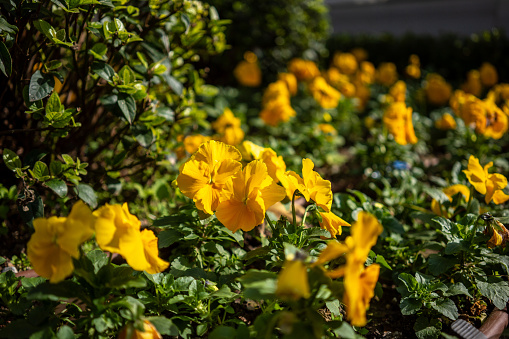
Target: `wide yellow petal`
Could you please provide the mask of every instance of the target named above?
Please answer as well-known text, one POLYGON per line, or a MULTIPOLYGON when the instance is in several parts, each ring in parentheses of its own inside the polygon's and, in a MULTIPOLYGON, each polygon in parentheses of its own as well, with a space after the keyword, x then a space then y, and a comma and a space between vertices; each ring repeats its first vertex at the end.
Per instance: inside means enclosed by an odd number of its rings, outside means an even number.
POLYGON ((63 232, 58 237, 57 242, 61 248, 75 258, 79 258, 79 246, 93 235, 94 231, 94 223, 95 219, 90 208, 85 203, 80 200, 74 204, 69 215, 66 219, 63 232))
POLYGON ((163 260, 159 256, 158 243, 158 239, 152 231, 146 229, 141 232, 141 237, 143 244, 145 256, 149 264, 149 268, 145 269, 149 274, 154 274, 162 272, 168 268, 169 263, 163 260))
POLYGON ((262 189, 261 192, 261 196, 263 200, 265 210, 266 210, 273 205, 278 202, 282 200, 286 197, 286 193, 285 189, 281 186, 278 185, 274 182, 268 186, 262 189))
POLYGON ((352 238, 354 242, 355 246, 355 254, 358 259, 363 262, 365 261, 370 250, 376 243, 379 236, 383 230, 383 229, 377 218, 371 214, 361 211, 358 215, 357 221, 353 225, 351 229, 352 238))
POLYGON ((500 190, 506 187, 507 185, 507 181, 506 177, 501 174, 495 173, 494 174, 490 174, 486 182, 486 189, 485 202, 488 203, 493 199, 493 194, 494 196, 495 191, 500 190))
POLYGON ((198 150, 195 154, 195 159, 199 161, 203 161, 208 163, 212 168, 216 162, 226 159, 232 159, 237 161, 241 161, 242 157, 239 151, 235 147, 218 141, 211 140, 204 143, 200 146, 198 150))
POLYGON ((344 302, 347 308, 347 316, 353 326, 364 326, 367 322, 365 313, 371 299, 374 295, 374 290, 379 274, 380 266, 376 264, 371 265, 365 269, 357 263, 352 264, 356 266, 345 270, 344 287, 345 287, 344 302))
POLYGON ((196 193, 202 188, 210 182, 211 176, 211 169, 210 165, 205 162, 201 161, 193 160, 188 160, 183 166, 180 173, 177 178, 177 184, 182 193, 189 198, 193 199, 196 193))
POLYGON ((231 231, 235 232, 240 229, 247 231, 252 229, 264 220, 259 220, 259 218, 253 210, 241 201, 235 200, 228 200, 220 203, 217 209, 215 214, 218 220, 226 227, 231 231))
POLYGON ((151 266, 147 259, 145 255, 145 251, 140 231, 135 229, 129 228, 119 239, 119 248, 118 253, 124 257, 129 265, 134 269, 140 271, 148 270, 151 266))
POLYGON ((297 300, 301 298, 310 298, 310 292, 306 266, 301 260, 294 260, 292 261, 285 261, 282 269, 278 277, 276 293, 280 298, 284 299, 297 300))
POLYGON ((477 191, 482 194, 486 194, 487 169, 492 166, 487 166, 493 163, 487 165, 483 168, 480 164, 478 159, 471 155, 469 159, 468 164, 467 170, 463 170, 467 178, 477 191))
POLYGON ((226 183, 226 181, 230 180, 237 172, 241 170, 242 164, 238 161, 231 159, 226 159, 219 162, 217 166, 214 169, 212 177, 213 182, 218 185, 222 185, 226 183))
POLYGON ((505 194, 502 190, 496 190, 493 195, 492 200, 495 204, 501 204, 509 200, 509 195, 505 194))

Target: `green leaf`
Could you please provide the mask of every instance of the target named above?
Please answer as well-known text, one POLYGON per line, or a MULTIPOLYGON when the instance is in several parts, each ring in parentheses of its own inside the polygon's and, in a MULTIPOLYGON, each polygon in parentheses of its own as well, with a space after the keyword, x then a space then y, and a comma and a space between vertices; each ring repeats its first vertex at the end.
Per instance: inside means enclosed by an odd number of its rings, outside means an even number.
POLYGON ((208 338, 211 339, 228 339, 235 338, 236 336, 236 331, 233 327, 223 326, 222 325, 217 327, 209 334, 208 338))
POLYGON ((152 226, 157 227, 171 227, 180 225, 181 223, 190 222, 194 222, 197 220, 193 220, 193 217, 189 215, 178 213, 180 214, 176 214, 169 216, 162 217, 155 220, 152 224, 152 226))
POLYGON ((7 261, 4 257, 0 257, 0 265, 2 265, 7 261))
POLYGON ((387 269, 392 270, 392 269, 389 265, 385 259, 382 255, 377 255, 376 257, 376 261, 374 261, 387 269))
POLYGON ((75 163, 71 156, 70 156, 66 154, 63 154, 61 155, 65 163, 69 165, 74 165, 75 163))
POLYGON ((46 185, 56 193, 59 197, 63 198, 67 195, 68 189, 66 184, 63 180, 57 179, 52 179, 50 180, 45 182, 45 186, 46 185))
POLYGON ((154 141, 154 135, 151 128, 148 127, 144 124, 136 124, 131 126, 131 130, 136 139, 142 147, 148 148, 154 141))
POLYGON ((454 258, 450 258, 437 254, 431 254, 428 259, 429 269, 430 273, 436 276, 438 276, 446 272, 457 264, 458 264, 458 260, 454 258))
POLYGON ((1 40, 0 42, 0 70, 8 77, 11 75, 12 71, 12 59, 10 55, 9 51, 6 46, 1 40))
POLYGON ((398 279, 403 282, 409 292, 414 291, 418 289, 418 283, 416 279, 411 275, 407 273, 401 273, 400 275, 399 273, 398 279))
POLYGON ((481 294, 491 300, 492 302, 497 308, 502 309, 506 306, 506 304, 509 299, 509 287, 507 281, 487 282, 481 281, 476 279, 477 285, 481 294))
POLYGON ((436 310, 445 316, 452 320, 456 320, 458 318, 459 314, 456 306, 453 301, 447 298, 444 299, 435 301, 431 303, 432 308, 436 310))
POLYGON ((58 338, 56 339, 74 339, 75 337, 75 335, 71 327, 65 325, 61 327, 60 328, 57 333, 56 337, 58 338))
POLYGON ((277 275, 273 272, 263 271, 251 269, 243 276, 239 278, 240 281, 245 288, 244 295, 248 298, 258 300, 269 298, 274 296, 276 290, 277 280, 277 275))
POLYGON ((408 298, 403 298, 400 303, 400 307, 402 315, 409 315, 414 314, 423 307, 422 302, 419 300, 414 298, 410 298, 406 297, 408 298))
POLYGON ((9 169, 13 171, 17 169, 22 167, 22 163, 20 159, 17 155, 17 154, 12 151, 8 149, 4 149, 3 152, 3 160, 5 164, 9 169))
POLYGON ((135 75, 133 71, 129 66, 126 65, 122 67, 118 74, 123 82, 124 85, 128 85, 132 83, 136 80, 135 77, 135 75))
POLYGON ((55 81, 52 75, 42 73, 39 69, 32 76, 30 81, 29 88, 29 97, 30 103, 44 98, 48 96, 52 91, 55 85, 55 81))
POLYGON ((472 298, 472 296, 464 284, 460 282, 459 282, 449 285, 447 291, 444 292, 444 296, 450 296, 462 294, 468 296, 472 298))
POLYGON ((92 187, 86 184, 78 184, 75 188, 77 191, 78 197, 84 201, 86 203, 93 209, 97 208, 97 197, 95 192, 92 187))
POLYGON ((163 231, 159 233, 158 238, 158 246, 159 248, 163 248, 171 246, 172 244, 179 241, 183 239, 183 235, 178 231, 174 229, 169 229, 163 231))
POLYGON ((94 58, 104 61, 106 61, 107 46, 105 44, 101 43, 97 43, 87 52, 90 54, 94 56, 94 58))
POLYGON ((431 321, 425 317, 419 317, 416 322, 413 328, 415 329, 416 335, 419 339, 432 339, 439 338, 440 334, 441 324, 437 319, 432 319, 431 321))
POLYGON ((17 26, 9 24, 4 18, 5 17, 0 16, 0 32, 5 32, 14 35, 18 32, 18 30, 17 26))
POLYGON ((63 169, 63 165, 60 161, 56 160, 55 161, 51 161, 50 166, 50 171, 51 175, 56 176, 60 175, 61 174, 63 169))
POLYGON ((118 95, 118 99, 117 104, 121 111, 124 118, 125 118, 131 125, 134 120, 136 116, 136 104, 133 97, 131 95, 124 93, 119 93, 118 95))
POLYGON ((52 27, 52 25, 47 22, 43 20, 36 20, 38 21, 34 21, 34 26, 49 39, 53 41, 57 38, 57 34, 56 30, 52 27))
POLYGON ((54 112, 59 112, 63 111, 63 109, 58 93, 55 92, 54 91, 48 100, 45 108, 46 114, 47 116, 54 112))
POLYGON ((444 203, 449 201, 449 198, 442 190, 434 188, 428 187, 424 187, 424 192, 428 194, 433 199, 440 203, 444 203))
POLYGON ((341 314, 340 307, 340 303, 338 299, 336 299, 332 301, 328 301, 324 304, 326 304, 326 306, 335 317, 339 317, 341 314))
POLYGON ((392 233, 402 234, 405 233, 404 227, 403 226, 398 220, 393 217, 383 217, 380 221, 383 227, 383 229, 388 231, 392 233))
POLYGON ((32 172, 35 178, 41 181, 45 181, 45 180, 49 179, 49 170, 46 164, 40 161, 37 161, 35 164, 32 172))
POLYGON ((34 288, 28 292, 27 299, 32 300, 50 300, 54 301, 63 300, 75 297, 79 297, 81 293, 84 293, 80 285, 70 280, 65 280, 58 283, 51 283, 47 282, 39 285, 34 288))
POLYGON ((114 75, 116 74, 114 70, 111 66, 104 62, 94 61, 92 64, 91 68, 92 72, 96 74, 102 78, 108 81, 112 81, 114 75))
POLYGON ((346 322, 343 322, 338 328, 334 329, 334 334, 340 337, 340 338, 349 339, 353 339, 357 338, 355 331, 351 326, 351 325, 346 322))

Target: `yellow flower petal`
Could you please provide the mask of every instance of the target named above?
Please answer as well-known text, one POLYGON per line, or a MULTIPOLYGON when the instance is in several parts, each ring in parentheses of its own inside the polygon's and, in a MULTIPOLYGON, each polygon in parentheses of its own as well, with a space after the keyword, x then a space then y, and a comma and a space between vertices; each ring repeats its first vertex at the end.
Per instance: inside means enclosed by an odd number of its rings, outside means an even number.
POLYGON ((162 272, 168 268, 169 263, 159 258, 158 242, 157 238, 153 232, 145 229, 141 233, 141 237, 146 258, 149 264, 149 266, 145 271, 150 274, 154 274, 162 272))
POLYGON ((337 235, 341 235, 342 231, 341 227, 344 226, 350 226, 350 224, 334 214, 333 212, 324 212, 326 213, 319 212, 320 215, 322 219, 323 220, 319 223, 322 229, 327 229, 331 235, 334 239, 337 235))
POLYGON ((283 299, 297 300, 301 298, 310 298, 310 292, 307 274, 307 267, 301 260, 294 260, 292 261, 285 261, 285 262, 278 278, 277 285, 276 294, 283 299))

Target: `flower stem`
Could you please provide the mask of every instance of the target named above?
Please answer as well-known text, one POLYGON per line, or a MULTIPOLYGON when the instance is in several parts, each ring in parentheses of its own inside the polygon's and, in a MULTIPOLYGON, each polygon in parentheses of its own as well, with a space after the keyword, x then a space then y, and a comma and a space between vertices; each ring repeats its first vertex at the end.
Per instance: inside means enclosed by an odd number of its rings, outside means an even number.
POLYGON ((298 191, 299 190, 295 190, 292 197, 292 209, 293 225, 295 230, 297 229, 296 220, 295 202, 296 195, 298 191))

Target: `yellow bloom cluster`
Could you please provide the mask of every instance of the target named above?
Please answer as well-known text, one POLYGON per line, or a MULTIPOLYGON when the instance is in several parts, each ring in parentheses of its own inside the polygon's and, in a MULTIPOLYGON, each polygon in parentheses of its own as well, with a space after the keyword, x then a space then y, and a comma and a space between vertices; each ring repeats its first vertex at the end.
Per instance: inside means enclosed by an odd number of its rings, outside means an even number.
MULTIPOLYGON (((320 266, 334 259, 346 254, 346 265, 327 272, 328 277, 335 278, 344 277, 344 285, 345 289, 343 301, 347 307, 348 318, 354 326, 363 326, 367 323, 365 313, 371 299, 374 295, 374 289, 378 278, 380 266, 375 264, 365 267, 364 265, 370 250, 376 243, 378 237, 382 231, 382 227, 374 216, 365 212, 359 212, 357 220, 352 227, 351 236, 347 237, 344 244, 332 239, 312 266, 320 266)), ((283 298, 297 300, 301 298, 308 298, 310 294, 307 272, 307 266, 302 260, 288 257, 279 275, 277 285, 276 294, 283 298)))
POLYGON ((394 102, 388 106, 384 113, 383 121, 390 133, 394 136, 394 140, 399 144, 404 145, 411 144, 415 144, 417 141, 412 121, 412 108, 406 106, 404 102, 394 102))
POLYGON ((212 126, 218 135, 215 139, 230 145, 234 146, 240 144, 244 138, 245 134, 241 127, 241 123, 240 119, 235 117, 233 113, 229 108, 225 108, 222 115, 214 122, 213 121, 212 126))
POLYGON ((78 201, 73 207, 67 218, 61 217, 39 218, 34 220, 35 231, 27 245, 27 255, 35 271, 41 276, 49 279, 52 284, 63 280, 74 272, 73 258, 78 259, 80 255, 79 247, 82 243, 91 238, 95 231, 97 242, 101 249, 122 255, 133 269, 144 271, 152 274, 164 271, 170 265, 158 257, 157 239, 153 232, 149 230, 140 231, 140 221, 128 212, 127 205, 106 205, 93 212, 82 201, 78 201))
POLYGON ((270 84, 265 91, 263 96, 262 103, 263 107, 259 117, 267 124, 272 126, 276 126, 281 122, 288 122, 290 118, 295 116, 296 114, 290 103, 290 96, 297 91, 297 81, 294 75, 290 73, 283 73, 279 75, 279 80, 270 84))
POLYGON ((452 90, 451 85, 446 82, 444 78, 440 75, 435 73, 431 73, 426 78, 426 83, 424 89, 427 98, 430 103, 437 106, 441 106, 446 104, 449 100, 451 96, 452 90))
MULTIPOLYGON (((454 94, 450 101, 450 105, 456 115, 460 117, 465 123, 465 125, 475 128, 476 132, 490 138, 499 139, 504 135, 508 128, 509 122, 507 114, 498 107, 494 101, 490 99, 492 96, 482 101, 472 94, 468 94, 458 89, 454 94)), ((509 112, 507 105, 504 109, 509 112)))
POLYGON ((471 155, 468 162, 467 170, 463 170, 468 180, 478 192, 485 195, 485 202, 489 204, 492 200, 496 204, 500 204, 509 200, 509 196, 502 191, 507 185, 507 179, 504 175, 497 173, 488 173, 488 169, 493 166, 493 162, 490 162, 483 167, 480 164, 479 159, 471 155))
POLYGON ((242 156, 236 148, 217 141, 208 141, 200 146, 197 152, 181 167, 177 182, 178 186, 183 194, 194 201, 197 208, 209 214, 215 213, 219 221, 233 232, 241 229, 247 232, 264 221, 265 213, 270 206, 284 198, 285 194, 284 188, 278 185, 269 174, 265 163, 261 160, 252 160, 243 170, 241 162, 242 156))

